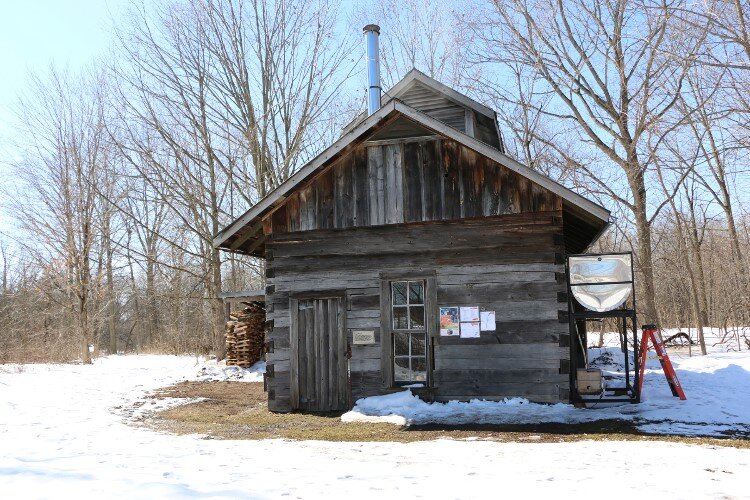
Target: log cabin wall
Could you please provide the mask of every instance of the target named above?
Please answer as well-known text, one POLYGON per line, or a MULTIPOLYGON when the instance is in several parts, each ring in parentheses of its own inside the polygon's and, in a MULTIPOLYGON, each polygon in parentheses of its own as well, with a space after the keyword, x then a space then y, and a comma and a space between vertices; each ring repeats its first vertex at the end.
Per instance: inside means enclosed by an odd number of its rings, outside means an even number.
MULTIPOLYGON (((271 375, 267 378, 270 410, 290 411, 290 297, 300 293, 335 291, 345 295, 347 340, 352 344, 352 330, 375 330, 375 345, 351 345, 350 372, 352 403, 358 398, 390 391, 389 360, 384 357, 381 329, 381 278, 385 271, 391 276, 433 275, 436 289, 436 306, 474 305, 496 312, 496 330, 471 339, 432 336, 434 347, 431 396, 438 400, 522 396, 538 402, 568 401, 569 380, 564 368, 569 359, 567 323, 558 320, 558 311, 566 308, 559 300, 566 287, 556 279, 556 273, 564 273, 562 207, 560 198, 503 167, 449 140, 431 139, 361 146, 292 196, 263 226, 268 238, 266 245, 268 340, 273 342, 273 350, 267 357, 271 375)), ((436 332, 437 314, 427 317, 436 332)))

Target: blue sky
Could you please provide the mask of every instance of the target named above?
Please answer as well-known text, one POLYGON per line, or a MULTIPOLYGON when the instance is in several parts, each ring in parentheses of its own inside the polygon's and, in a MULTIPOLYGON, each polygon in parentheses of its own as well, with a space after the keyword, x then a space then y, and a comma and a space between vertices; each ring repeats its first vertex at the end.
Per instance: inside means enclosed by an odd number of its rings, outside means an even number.
MULTIPOLYGON (((129 0, 0 0, 0 51, 2 63, 0 74, 0 182, 7 176, 8 163, 13 161, 16 154, 12 145, 15 139, 14 134, 15 109, 19 93, 23 91, 30 71, 44 72, 52 62, 60 66, 68 66, 73 70, 83 68, 108 50, 112 40, 111 27, 113 17, 117 17, 130 2, 129 0)), ((0 230, 8 227, 0 212, 0 230)))
POLYGON ((106 51, 111 42, 111 18, 121 12, 129 0, 0 0, 0 53, 2 57, 2 68, 0 80, 0 137, 2 141, 2 162, 7 161, 7 143, 12 137, 13 108, 16 104, 18 93, 22 91, 31 71, 45 71, 51 62, 63 66, 67 65, 72 69, 82 68, 106 51))

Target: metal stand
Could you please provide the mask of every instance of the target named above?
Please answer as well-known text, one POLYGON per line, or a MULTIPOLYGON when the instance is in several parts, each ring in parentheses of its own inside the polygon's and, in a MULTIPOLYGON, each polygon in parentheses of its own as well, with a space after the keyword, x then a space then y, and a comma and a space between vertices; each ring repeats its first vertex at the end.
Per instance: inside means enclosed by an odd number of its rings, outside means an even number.
POLYGON ((566 275, 570 340, 570 351, 571 368, 570 372, 571 398, 571 403, 640 403, 640 395, 638 345, 638 332, 636 320, 634 277, 631 264, 631 280, 614 282, 596 282, 571 284, 569 257, 594 257, 606 255, 629 255, 632 263, 632 252, 620 252, 604 254, 585 254, 567 255, 566 260, 566 275), (592 320, 601 320, 607 318, 617 318, 623 343, 621 347, 624 353, 625 385, 621 387, 611 387, 604 389, 604 393, 598 397, 585 397, 578 392, 577 385, 577 369, 588 367, 587 339, 586 322, 592 320), (630 284, 632 289, 632 307, 628 308, 626 304, 617 309, 601 312, 586 310, 575 301, 572 288, 580 286, 613 285, 615 284, 630 284), (633 361, 633 384, 630 380, 631 369, 627 346, 628 329, 632 331, 634 360, 633 361))

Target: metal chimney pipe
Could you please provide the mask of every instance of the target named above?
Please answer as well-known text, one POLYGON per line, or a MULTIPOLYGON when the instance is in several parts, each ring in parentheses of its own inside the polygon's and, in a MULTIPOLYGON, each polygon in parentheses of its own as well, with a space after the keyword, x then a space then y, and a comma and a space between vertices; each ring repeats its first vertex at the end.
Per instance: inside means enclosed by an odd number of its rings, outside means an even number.
POLYGON ((379 42, 380 26, 373 24, 368 24, 363 29, 366 39, 366 53, 368 80, 367 100, 368 104, 368 116, 376 112, 381 106, 381 87, 380 72, 379 49, 379 42))

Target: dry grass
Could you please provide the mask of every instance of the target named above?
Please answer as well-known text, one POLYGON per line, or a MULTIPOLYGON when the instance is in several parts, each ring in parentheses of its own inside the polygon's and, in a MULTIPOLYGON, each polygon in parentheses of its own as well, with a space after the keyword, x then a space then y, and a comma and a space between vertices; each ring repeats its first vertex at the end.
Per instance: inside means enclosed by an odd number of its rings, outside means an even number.
POLYGON ((160 412, 147 423, 154 429, 180 434, 201 434, 218 439, 259 439, 278 438, 294 440, 314 440, 360 442, 370 441, 407 442, 440 439, 476 439, 503 442, 567 442, 585 440, 598 440, 661 441, 745 448, 750 448, 750 440, 642 435, 631 423, 619 421, 598 421, 586 424, 571 425, 561 424, 525 425, 437 426, 401 427, 389 424, 342 423, 339 418, 340 414, 323 415, 306 413, 277 414, 268 411, 265 394, 261 383, 225 382, 184 382, 160 390, 151 397, 160 398, 168 397, 189 398, 201 397, 207 400, 160 412))

